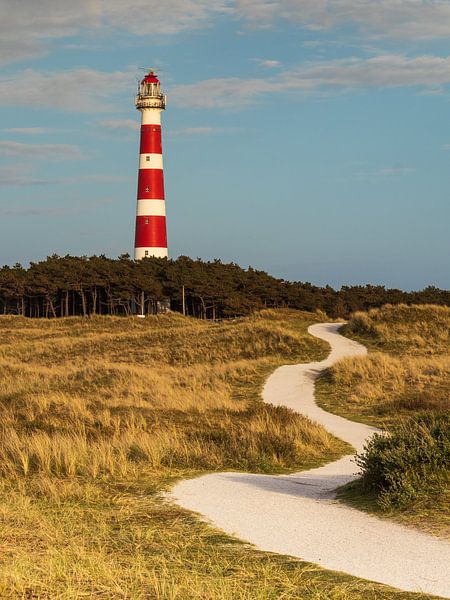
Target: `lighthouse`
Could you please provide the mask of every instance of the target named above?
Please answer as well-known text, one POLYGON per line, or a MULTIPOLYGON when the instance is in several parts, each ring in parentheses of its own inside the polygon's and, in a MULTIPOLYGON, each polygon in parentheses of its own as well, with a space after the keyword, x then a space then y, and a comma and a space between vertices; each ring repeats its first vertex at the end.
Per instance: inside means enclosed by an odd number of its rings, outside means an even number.
POLYGON ((149 71, 139 84, 135 102, 136 107, 141 113, 140 147, 137 198, 135 237, 135 261, 147 257, 157 257, 162 258, 168 256, 164 188, 161 124, 161 114, 166 106, 166 96, 161 92, 159 79, 153 70, 149 71))

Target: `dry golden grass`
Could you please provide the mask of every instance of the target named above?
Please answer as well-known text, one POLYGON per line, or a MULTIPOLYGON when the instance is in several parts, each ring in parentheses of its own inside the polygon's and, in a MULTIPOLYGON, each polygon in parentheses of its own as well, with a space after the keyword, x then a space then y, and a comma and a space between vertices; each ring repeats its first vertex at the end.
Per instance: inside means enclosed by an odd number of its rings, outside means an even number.
POLYGON ((396 354, 418 355, 422 356, 447 353, 450 345, 450 307, 431 305, 417 305, 413 306, 401 305, 386 305, 381 308, 371 310, 366 313, 357 311, 343 330, 353 337, 360 337, 372 348, 378 348, 386 352, 396 354))
POLYGON ((282 318, 275 319, 269 314, 226 324, 211 324, 171 315, 143 321, 117 318, 73 319, 50 322, 5 318, 0 323, 5 342, 0 351, 1 386, 0 399, 0 473, 9 479, 39 473, 61 477, 105 475, 123 477, 165 469, 172 473, 182 469, 250 468, 263 470, 305 464, 337 449, 336 442, 320 428, 281 409, 275 409, 237 397, 238 388, 259 381, 281 355, 285 361, 297 356, 308 361, 324 351, 319 341, 306 340, 305 333, 282 318))
POLYGON ((321 405, 345 417, 387 427, 407 416, 422 410, 448 410, 450 406, 450 355, 449 350, 450 308, 437 306, 386 306, 382 308, 355 314, 342 332, 360 341, 370 349, 368 357, 344 359, 330 369, 318 383, 318 396, 321 405))
POLYGON ((306 335, 306 329, 316 316, 286 311, 266 311, 255 317, 222 324, 207 323, 172 315, 144 320, 119 318, 67 319, 50 321, 0 317, 0 598, 103 598, 209 600, 301 598, 307 600, 343 600, 419 598, 425 596, 396 593, 381 586, 330 573, 284 557, 260 553, 217 532, 184 511, 165 503, 159 495, 175 478, 215 469, 239 469, 272 472, 318 464, 346 451, 346 447, 317 426, 287 410, 263 405, 257 397, 265 376, 281 362, 318 360, 328 352, 327 345, 306 335))
POLYGON ((394 356, 377 351, 364 358, 345 359, 329 371, 319 385, 322 405, 348 418, 360 420, 386 428, 398 421, 398 419, 422 410, 448 410, 450 406, 449 384, 450 378, 450 356, 436 354, 432 357, 412 355, 394 356))

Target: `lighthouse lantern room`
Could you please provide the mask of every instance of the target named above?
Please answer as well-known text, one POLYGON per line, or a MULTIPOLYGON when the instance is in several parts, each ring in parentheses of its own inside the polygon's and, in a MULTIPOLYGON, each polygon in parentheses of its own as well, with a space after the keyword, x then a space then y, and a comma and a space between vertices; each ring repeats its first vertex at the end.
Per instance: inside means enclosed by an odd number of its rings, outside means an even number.
POLYGON ((153 70, 149 70, 139 85, 135 103, 137 108, 141 113, 140 149, 137 198, 135 238, 135 259, 139 260, 146 257, 157 257, 162 258, 168 256, 167 242, 163 168, 161 122, 161 112, 166 108, 166 96, 161 92, 159 79, 153 70))

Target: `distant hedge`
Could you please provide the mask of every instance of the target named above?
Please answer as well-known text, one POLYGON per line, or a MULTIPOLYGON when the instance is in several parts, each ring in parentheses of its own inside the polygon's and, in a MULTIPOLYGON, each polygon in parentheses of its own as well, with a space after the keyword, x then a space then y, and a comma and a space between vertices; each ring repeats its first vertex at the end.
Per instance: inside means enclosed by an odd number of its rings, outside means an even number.
POLYGON ((128 315, 136 312, 149 314, 158 312, 158 308, 170 301, 171 309, 196 317, 213 319, 244 315, 263 308, 283 307, 310 311, 321 310, 333 317, 345 317, 357 310, 366 310, 386 304, 433 304, 450 305, 450 292, 431 287, 417 292, 406 292, 396 289, 387 289, 383 286, 343 286, 338 292, 329 286, 319 287, 306 282, 292 282, 272 277, 265 272, 251 268, 244 269, 234 263, 225 264, 218 260, 208 262, 183 256, 175 260, 149 258, 136 262, 125 254, 113 260, 104 256, 81 257, 53 255, 42 261, 33 263, 27 269, 18 264, 12 267, 5 266, 0 269, 0 313, 26 316, 51 318, 81 315, 128 315))

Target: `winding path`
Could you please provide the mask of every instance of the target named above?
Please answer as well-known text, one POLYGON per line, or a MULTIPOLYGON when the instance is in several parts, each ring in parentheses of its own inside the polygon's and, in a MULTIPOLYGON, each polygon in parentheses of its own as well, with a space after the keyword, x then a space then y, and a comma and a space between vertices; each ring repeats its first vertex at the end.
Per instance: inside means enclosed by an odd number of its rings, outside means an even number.
MULTIPOLYGON (((261 550, 294 556, 323 567, 392 586, 402 590, 428 593, 450 598, 450 545, 445 541, 386 520, 382 520, 338 503, 335 499, 335 488, 358 477, 352 456, 347 456, 322 467, 289 475, 271 476, 231 472, 210 474, 180 482, 172 489, 171 496, 180 506, 199 513, 219 529, 253 544, 261 550)), ((363 355, 367 352, 365 347, 338 334, 339 324, 316 324, 307 330, 313 335, 328 342, 332 351, 325 361, 279 367, 268 379, 263 390, 263 401, 275 405, 286 406, 322 424, 327 430, 361 450, 367 440, 377 429, 350 421, 320 409, 314 402, 314 381, 319 373, 343 357, 363 355)))

